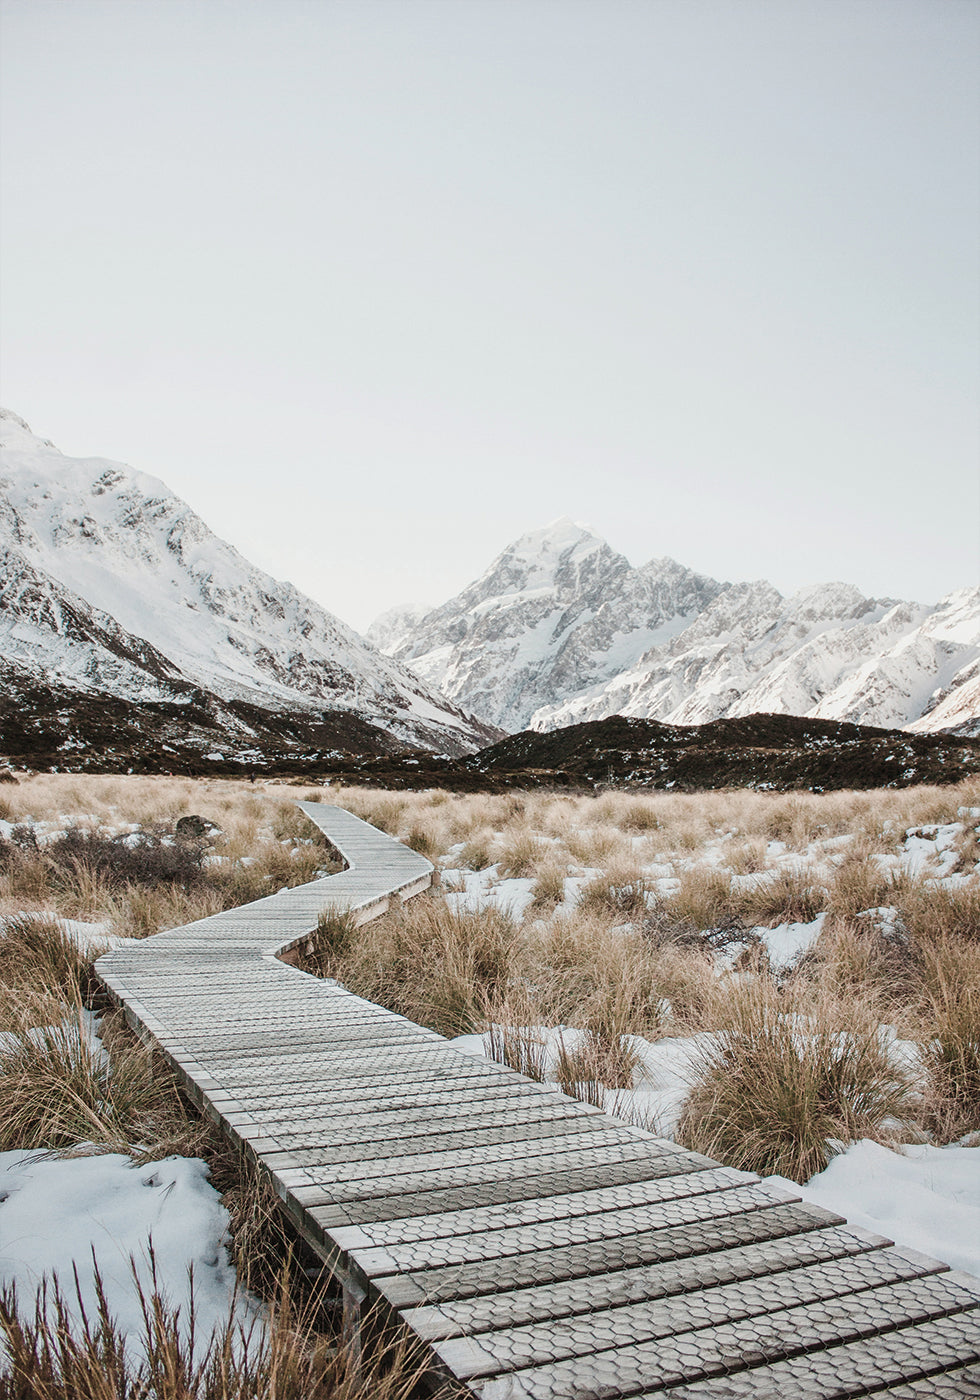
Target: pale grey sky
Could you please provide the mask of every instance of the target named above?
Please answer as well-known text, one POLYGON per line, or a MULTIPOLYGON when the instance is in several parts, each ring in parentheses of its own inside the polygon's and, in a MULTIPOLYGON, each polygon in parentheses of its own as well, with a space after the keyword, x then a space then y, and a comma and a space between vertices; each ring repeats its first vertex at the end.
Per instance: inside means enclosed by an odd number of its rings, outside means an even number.
POLYGON ((840 577, 872 593, 932 600, 980 574, 980 97, 980 4, 967 0, 2 0, 1 399, 69 454, 112 456, 159 475, 247 555, 362 629, 379 610, 401 601, 440 601, 471 580, 512 537, 564 513, 589 523, 636 563, 664 553, 722 579, 768 577, 783 590, 840 577))

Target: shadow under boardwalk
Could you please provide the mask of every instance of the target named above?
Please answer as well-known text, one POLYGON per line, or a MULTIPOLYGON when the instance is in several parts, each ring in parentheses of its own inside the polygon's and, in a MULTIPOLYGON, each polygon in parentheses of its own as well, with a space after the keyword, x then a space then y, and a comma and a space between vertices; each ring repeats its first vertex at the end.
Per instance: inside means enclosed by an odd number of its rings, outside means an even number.
POLYGON ((160 1046, 197 1102, 264 1163, 298 1228, 344 1284, 349 1304, 382 1299, 432 1348, 434 1373, 455 1377, 483 1400, 593 1400, 603 1397, 676 1400, 784 1400, 875 1395, 921 1400, 980 1395, 980 1281, 845 1223, 842 1219, 566 1097, 501 1065, 462 1055, 437 1034, 283 962, 278 955, 309 938, 325 909, 349 909, 360 922, 430 886, 433 867, 423 857, 336 806, 298 804, 347 861, 343 872, 115 950, 98 960, 97 972, 138 1033, 160 1046))

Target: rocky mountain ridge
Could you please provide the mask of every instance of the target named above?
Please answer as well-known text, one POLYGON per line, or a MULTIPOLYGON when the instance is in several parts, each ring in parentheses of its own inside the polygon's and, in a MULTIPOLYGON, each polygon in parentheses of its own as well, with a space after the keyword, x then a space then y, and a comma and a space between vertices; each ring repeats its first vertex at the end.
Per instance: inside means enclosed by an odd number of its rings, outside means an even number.
POLYGON ((543 731, 619 715, 683 725, 760 713, 788 714, 924 732, 952 729, 964 734, 980 734, 980 588, 958 590, 934 606, 887 598, 867 598, 853 585, 833 582, 804 588, 787 599, 768 581, 725 583, 699 575, 666 558, 635 568, 589 528, 564 519, 515 541, 464 592, 421 617, 389 612, 378 643, 461 706, 511 732, 527 728, 543 731))
POLYGON ((52 685, 65 693, 101 694, 125 702, 180 704, 199 697, 312 719, 342 712, 391 736, 397 744, 460 754, 484 745, 497 732, 477 722, 293 587, 252 566, 159 480, 115 462, 66 457, 13 414, 0 409, 0 653, 7 688, 52 685))
POLYGON ((609 681, 637 656, 682 631, 725 586, 664 558, 637 569, 586 526, 565 519, 521 537, 501 553, 486 572, 458 596, 414 622, 409 612, 385 614, 366 634, 451 699, 465 695, 470 711, 507 730, 521 729, 541 706, 609 681))

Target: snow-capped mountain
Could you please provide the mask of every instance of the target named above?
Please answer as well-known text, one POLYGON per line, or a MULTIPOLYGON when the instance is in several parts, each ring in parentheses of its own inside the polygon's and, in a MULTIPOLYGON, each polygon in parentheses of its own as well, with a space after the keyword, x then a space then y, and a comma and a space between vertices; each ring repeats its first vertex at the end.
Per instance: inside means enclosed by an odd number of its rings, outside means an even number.
POLYGON ((866 597, 850 584, 813 585, 786 599, 768 582, 720 584, 665 558, 635 569, 589 529, 564 520, 516 540, 467 590, 415 623, 404 613, 390 629, 388 649, 462 706, 503 728, 546 730, 616 714, 688 725, 764 711, 928 731, 954 727, 967 734, 980 725, 980 589, 959 590, 935 606, 866 597))
POLYGON ((0 409, 0 656, 6 671, 83 691, 140 700, 180 700, 194 690, 283 712, 347 711, 412 744, 458 754, 480 746, 494 735, 289 584, 277 581, 246 561, 158 479, 108 460, 67 458, 14 415, 0 409))
POLYGON ((637 569, 588 528, 564 518, 543 529, 527 533, 502 552, 485 573, 458 596, 413 623, 404 610, 387 613, 370 628, 367 635, 458 704, 492 724, 511 730, 522 729, 536 710, 611 679, 641 653, 681 631, 724 586, 664 558, 637 569))

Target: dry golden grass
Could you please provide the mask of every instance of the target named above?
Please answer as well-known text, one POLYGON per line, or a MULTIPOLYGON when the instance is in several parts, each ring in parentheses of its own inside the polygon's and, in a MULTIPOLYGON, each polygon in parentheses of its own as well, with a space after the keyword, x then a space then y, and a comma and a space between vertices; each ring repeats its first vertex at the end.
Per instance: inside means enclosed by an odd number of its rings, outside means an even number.
POLYGON ((922 1052, 928 1079, 928 1091, 925 1111, 927 1124, 941 1140, 954 1140, 962 1134, 980 1131, 980 942, 966 942, 954 936, 940 935, 917 943, 924 1007, 922 1052))
POLYGON ((891 1121, 913 1117, 914 1098, 909 1080, 895 1064, 875 1015, 853 999, 846 1004, 800 996, 789 1001, 758 979, 733 989, 715 1040, 701 1055, 677 1133, 682 1144, 736 1167, 766 1175, 777 1173, 802 1183, 823 1169, 837 1146, 864 1137, 892 1136, 891 1121))
POLYGON ((155 778, 67 778, 40 775, 11 787, 8 800, 21 834, 18 841, 0 843, 0 911, 45 910, 61 917, 111 923, 114 933, 139 937, 188 922, 314 878, 318 871, 338 868, 332 852, 296 807, 295 787, 155 778), (214 824, 215 832, 205 843, 172 843, 176 820, 193 812, 214 824), (141 846, 131 850, 123 837, 136 824, 143 833, 141 846), (38 822, 55 825, 50 843, 34 839, 38 822), (57 828, 68 825, 68 834, 58 837, 57 828))
MULTIPOLYGON (((84 1314, 80 1288, 46 1280, 33 1305, 20 1305, 15 1288, 0 1291, 0 1337, 6 1343, 7 1365, 0 1379, 0 1400, 175 1400, 414 1400, 432 1375, 428 1352, 406 1329, 369 1313, 362 1327, 372 1343, 369 1352, 321 1329, 323 1297, 315 1295, 298 1305, 295 1271, 282 1269, 263 1321, 249 1324, 236 1319, 234 1304, 223 1328, 202 1348, 192 1300, 186 1316, 171 1306, 157 1280, 156 1266, 151 1254, 151 1282, 145 1287, 133 1271, 143 1326, 130 1346, 111 1316, 105 1285, 96 1265, 96 1307, 92 1317, 84 1314)), ((424 1390, 435 1400, 452 1400, 464 1393, 454 1384, 424 1390)))
POLYGON ((814 869, 800 870, 781 869, 771 873, 761 874, 750 884, 742 884, 733 899, 733 905, 740 918, 749 925, 770 927, 789 922, 811 922, 827 905, 827 896, 814 869))
POLYGON ((697 865, 683 869, 680 873, 679 888, 664 901, 672 916, 677 922, 697 930, 709 930, 722 924, 733 909, 731 877, 728 871, 707 865, 697 865))
MULTIPOLYGON (((114 930, 141 936, 309 879, 327 864, 327 853, 294 805, 297 795, 341 804, 411 844, 445 867, 445 890, 461 883, 464 871, 496 867, 496 878, 530 878, 534 899, 522 923, 497 913, 455 914, 438 890, 362 928, 327 921, 308 964, 367 996, 448 1034, 480 1029, 501 1039, 495 1054, 534 1077, 541 1065, 533 1027, 567 1025, 586 1033, 585 1047, 565 1077, 595 1097, 625 1083, 629 1036, 656 1038, 726 1028, 731 1038, 726 1073, 768 1075, 780 1113, 767 1109, 783 1162, 789 1160, 784 1129, 798 1113, 796 1172, 816 1160, 818 1128, 834 1118, 834 1132, 875 1131, 876 1108, 851 1118, 816 1115, 811 1094, 826 1094, 826 1064, 793 1066, 773 1008, 828 1007, 866 1047, 845 1087, 849 1093, 876 1062, 869 1024, 890 1024, 921 1045, 927 1083, 917 1120, 941 1141, 977 1127, 976 950, 980 945, 980 879, 973 874, 979 847, 971 826, 956 840, 958 870, 971 877, 955 888, 895 870, 906 829, 957 820, 958 809, 980 806, 980 783, 858 794, 756 793, 455 796, 439 791, 420 793, 173 779, 52 777, 13 784, 1 794, 12 821, 59 822, 67 815, 97 836, 132 823, 171 831, 178 816, 196 812, 218 827, 201 880, 120 886, 111 873, 80 862, 53 873, 42 852, 9 851, 0 872, 0 910, 39 909, 112 922, 114 930), (824 906, 829 910, 821 938, 789 977, 773 978, 760 948, 746 947, 739 977, 721 976, 712 949, 742 942, 751 926, 810 920, 824 906), (753 1041, 737 989, 747 978, 770 1017, 753 1041), (565 879, 584 870, 595 871, 574 908, 564 901, 565 879), (672 868, 680 882, 676 892, 654 896, 655 881, 672 868), (783 848, 807 856, 804 871, 779 862, 783 848), (890 933, 868 910, 896 908, 890 933)), ((25 954, 38 969, 27 1018, 40 1025, 56 1025, 83 992, 85 974, 60 965, 56 938, 51 949, 25 954)), ((0 1016, 13 1026, 25 974, 3 969, 4 944, 0 939, 0 1016)), ((240 1229, 266 1218, 268 1202, 250 1189, 240 1229)))
POLYGON ((306 965, 336 978, 352 991, 451 1037, 478 1028, 485 1000, 504 994, 511 976, 520 931, 509 917, 492 908, 477 914, 454 913, 439 896, 419 896, 386 915, 356 928, 348 941, 338 943, 331 931, 328 935, 329 947, 320 939, 306 965))

